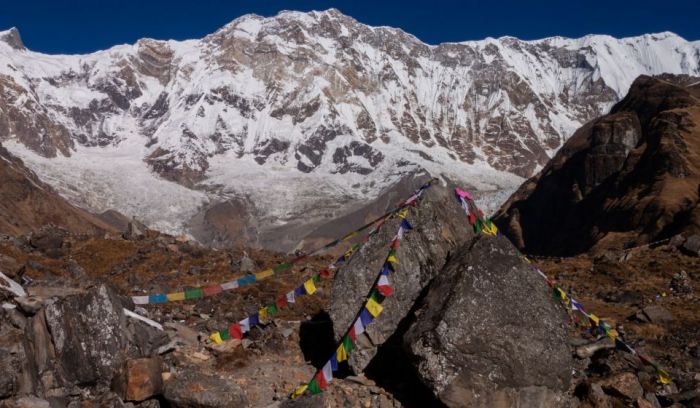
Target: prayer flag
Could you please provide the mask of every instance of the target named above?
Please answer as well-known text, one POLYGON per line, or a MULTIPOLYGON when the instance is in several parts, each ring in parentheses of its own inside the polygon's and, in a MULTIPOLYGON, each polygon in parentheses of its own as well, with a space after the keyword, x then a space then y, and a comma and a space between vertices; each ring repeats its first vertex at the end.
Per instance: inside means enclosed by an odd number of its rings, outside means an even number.
POLYGON ((221 338, 220 333, 218 332, 214 332, 209 338, 214 342, 217 344, 223 344, 224 342, 221 338))
POLYGON ((331 361, 330 360, 323 366, 322 371, 323 376, 326 383, 330 383, 331 382, 333 378, 331 361))
POLYGON ((226 328, 219 331, 220 336, 223 341, 227 341, 231 339, 230 334, 228 328, 226 328))
POLYGON ((219 285, 212 285, 214 286, 209 286, 204 288, 203 291, 204 296, 212 296, 221 293, 223 290, 221 286, 219 285))
POLYGON ((232 338, 241 340, 243 338, 241 330, 241 326, 240 323, 230 324, 228 329, 230 337, 232 338))
POLYGON ((232 281, 222 284, 221 285, 222 289, 225 290, 230 290, 238 288, 238 281, 232 281))
POLYGON ((287 304, 287 301, 286 296, 281 296, 277 299, 276 304, 279 309, 280 309, 284 308, 287 304))
POLYGON ((326 381, 322 371, 318 371, 314 377, 314 378, 318 384, 320 389, 322 390, 328 387, 326 386, 328 385, 326 381))
POLYGON ((302 395, 306 391, 308 387, 307 385, 304 385, 297 388, 292 395, 291 398, 294 399, 302 395))
POLYGON ((362 323, 361 319, 358 317, 354 324, 354 330, 356 335, 358 335, 364 333, 365 329, 364 325, 362 323))
POLYGON ((194 289, 190 289, 185 291, 185 298, 188 299, 195 299, 202 298, 203 296, 203 290, 200 288, 196 288, 194 289))
POLYGON ((250 331, 250 318, 245 318, 239 322, 240 324, 241 329, 241 333, 246 333, 250 331))
POLYGON ((656 369, 659 380, 662 384, 669 384, 672 380, 668 372, 658 367, 656 369))
POLYGON ((341 343, 337 349, 336 351, 337 361, 340 362, 346 361, 348 358, 347 354, 344 347, 343 343, 341 343))
POLYGON ((268 316, 272 316, 271 317, 276 315, 280 313, 279 309, 275 303, 274 303, 266 306, 268 316))
POLYGON ((184 292, 179 292, 175 293, 170 293, 166 295, 168 301, 181 301, 186 299, 185 294, 184 292))
POLYGON ((255 314, 250 315, 248 319, 249 321, 250 327, 256 326, 256 325, 260 324, 260 321, 259 316, 256 312, 255 314))
POLYGON ((343 347, 348 355, 350 354, 354 351, 355 347, 353 340, 349 335, 348 336, 347 334, 343 340, 343 347))
POLYGON ((383 307, 372 298, 369 298, 365 306, 366 308, 372 316, 376 318, 382 312, 383 308, 383 307))
POLYGON ((386 297, 390 296, 393 292, 393 288, 391 287, 389 282, 387 276, 381 274, 378 282, 377 285, 377 290, 385 297, 386 297))
POLYGON ((315 377, 314 379, 312 379, 308 386, 308 391, 312 394, 318 394, 322 392, 322 390, 317 381, 315 377))
POLYGON ((401 210, 398 214, 399 217, 403 219, 408 215, 409 208, 408 210, 408 208, 404 208, 406 209, 401 210))
POLYGON ((258 313, 258 317, 261 322, 263 322, 267 319, 268 313, 267 308, 265 307, 263 308, 261 308, 258 313))
POLYGON ((400 227, 401 229, 406 230, 412 230, 413 228, 408 221, 409 220, 403 219, 401 222, 400 227))
POLYGON ((363 308, 360 314, 360 318, 362 323, 366 328, 373 320, 373 318, 369 312, 366 308, 363 308))
POLYGON ((330 276, 330 273, 328 269, 321 270, 319 274, 321 278, 322 277, 326 278, 330 276))
POLYGON ((313 280, 309 279, 310 280, 305 281, 303 285, 304 285, 304 288, 307 294, 311 295, 312 294, 316 291, 316 288, 314 284, 313 280))
POLYGON ((300 296, 305 295, 306 293, 304 286, 296 287, 294 291, 295 295, 300 296))
POLYGON ((286 270, 292 267, 292 264, 288 263, 283 263, 274 267, 273 270, 274 273, 278 273, 282 271, 286 270))
POLYGON ((149 300, 149 296, 133 296, 132 299, 133 303, 136 304, 148 304, 149 300))
POLYGON ((329 361, 331 366, 332 371, 338 371, 338 363, 336 354, 334 353, 331 357, 329 361))
POLYGON ((291 291, 286 294, 286 299, 288 303, 295 303, 295 291, 291 291))
POLYGON ((312 279, 314 283, 319 283, 321 281, 320 277, 320 273, 319 273, 312 275, 312 279))
POLYGON ((273 276, 275 272, 273 269, 268 269, 254 274, 256 280, 260 280, 273 276))
POLYGON ((149 298, 149 303, 152 304, 166 303, 167 302, 167 298, 165 294, 156 294, 154 295, 150 295, 149 298))

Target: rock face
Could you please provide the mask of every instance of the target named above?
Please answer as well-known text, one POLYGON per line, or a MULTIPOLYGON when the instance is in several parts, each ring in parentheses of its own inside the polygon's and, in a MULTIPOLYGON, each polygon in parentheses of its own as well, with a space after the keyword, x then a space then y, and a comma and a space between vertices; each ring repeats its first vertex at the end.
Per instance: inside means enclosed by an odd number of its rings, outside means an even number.
POLYGON ((106 286, 102 285, 95 291, 85 294, 80 294, 60 299, 49 301, 46 307, 46 318, 53 341, 57 358, 64 369, 68 380, 78 383, 94 383, 100 380, 110 382, 115 372, 115 368, 124 365, 126 356, 123 352, 127 345, 126 335, 123 329, 126 325, 122 301, 106 286))
MULTIPOLYGON (((273 206, 248 207, 259 221, 280 222, 305 216, 328 217, 329 207, 315 205, 329 195, 364 200, 419 167, 485 188, 513 188, 546 162, 576 128, 606 111, 623 96, 637 75, 679 74, 700 75, 698 45, 669 32, 624 39, 593 35, 574 40, 558 37, 526 42, 512 37, 430 45, 399 29, 367 26, 333 9, 319 12, 284 12, 272 17, 244 15, 202 39, 177 42, 146 39, 87 55, 54 56, 24 51, 16 30, 0 32, 0 140, 12 140, 13 149, 78 205, 96 212, 111 208, 137 216, 153 228, 180 233, 205 202, 219 203, 248 197, 257 205, 276 195, 286 195, 273 206), (163 182, 162 178, 179 182, 180 186, 163 182)), ((332 210, 353 208, 355 202, 332 210)))
POLYGON ((537 272, 524 262, 507 239, 480 236, 460 247, 429 286, 426 295, 416 313, 416 319, 404 336, 405 347, 414 360, 421 378, 445 404, 451 407, 507 407, 518 406, 557 407, 566 405, 566 393, 571 378, 572 360, 568 342, 566 313, 560 305, 552 301, 550 293, 537 272))
POLYGON ((109 391, 113 389, 121 393, 121 399, 139 400, 162 392, 159 358, 137 359, 167 341, 140 322, 127 322, 123 312, 124 306, 129 306, 129 300, 122 300, 110 286, 100 285, 90 290, 73 289, 72 294, 45 299, 43 303, 34 301, 32 309, 22 313, 31 298, 17 300, 21 307, 13 309, 0 309, 0 370, 3 374, 0 378, 0 399, 7 398, 13 399, 12 404, 20 404, 20 397, 30 396, 38 401, 51 400, 60 406, 66 406, 73 399, 78 401, 81 393, 113 402, 103 406, 121 406, 120 397, 109 391))
POLYGON ((691 86, 687 77, 667 76, 656 78, 642 76, 634 82, 628 95, 606 115, 582 127, 562 148, 550 163, 536 176, 524 183, 500 210, 493 221, 525 252, 548 255, 573 255, 590 249, 599 250, 638 245, 669 238, 682 232, 687 236, 700 232, 700 98, 700 87, 696 81, 691 86))
MULTIPOLYGON (((454 202, 451 190, 436 185, 425 191, 416 208, 411 208, 407 218, 414 228, 402 240, 396 255, 400 263, 397 267, 397 273, 390 278, 395 289, 394 294, 383 301, 384 313, 357 339, 361 346, 350 358, 351 367, 359 372, 364 369, 377 352, 376 346, 385 342, 396 330, 399 324, 408 314, 422 290, 441 270, 453 251, 472 235, 467 219, 460 206, 454 202)), ((330 315, 333 321, 336 337, 341 336, 353 321, 385 259, 391 242, 397 231, 400 220, 396 217, 385 224, 379 233, 358 252, 344 268, 337 272, 330 298, 330 315)))

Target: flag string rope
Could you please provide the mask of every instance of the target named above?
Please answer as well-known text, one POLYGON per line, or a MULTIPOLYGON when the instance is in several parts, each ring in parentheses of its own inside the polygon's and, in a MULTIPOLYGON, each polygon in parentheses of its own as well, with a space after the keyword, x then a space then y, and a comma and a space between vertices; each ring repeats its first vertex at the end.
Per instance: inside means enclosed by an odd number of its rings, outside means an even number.
POLYGON ((242 339, 245 334, 250 331, 252 327, 263 324, 268 317, 273 317, 279 313, 291 303, 295 303, 298 296, 312 295, 317 292, 315 284, 320 282, 322 278, 326 278, 330 277, 330 272, 338 269, 347 264, 353 256, 372 236, 379 232, 384 223, 380 221, 370 233, 366 235, 362 243, 358 243, 350 246, 340 257, 326 268, 316 273, 310 278, 305 281, 301 285, 290 291, 277 297, 276 301, 265 306, 244 319, 230 325, 224 329, 212 333, 209 338, 214 342, 218 344, 222 344, 226 341, 232 339, 242 339))
POLYGON ((340 243, 356 237, 359 233, 378 223, 385 221, 390 216, 399 212, 413 203, 422 192, 431 186, 435 179, 433 179, 422 186, 407 199, 391 210, 349 233, 303 255, 286 262, 281 263, 274 267, 227 282, 203 287, 191 288, 179 292, 132 296, 133 303, 138 305, 151 304, 161 304, 176 301, 181 301, 195 299, 212 296, 266 279, 289 269, 294 265, 312 256, 317 255, 330 249, 336 246, 340 243))
MULTIPOLYGON (((655 370, 660 383, 667 384, 672 381, 671 377, 668 372, 657 363, 638 351, 623 340, 618 332, 602 319, 592 313, 588 313, 582 305, 569 295, 557 285, 538 268, 532 264, 526 256, 521 254, 522 258, 543 278, 548 286, 552 291, 553 297, 560 300, 564 305, 570 307, 572 314, 579 313, 587 320, 590 326, 590 330, 593 335, 604 334, 614 343, 616 349, 624 351, 637 357, 642 363, 652 367, 655 370)), ((458 188, 455 188, 455 196, 457 200, 462 206, 467 214, 469 221, 477 233, 481 232, 487 235, 502 235, 488 218, 484 217, 482 212, 478 208, 469 193, 458 188)))
MULTIPOLYGON (((413 229, 406 217, 408 212, 407 208, 398 213, 401 221, 397 234, 393 238, 381 270, 376 277, 369 292, 364 299, 363 305, 355 316, 353 322, 341 337, 336 350, 327 362, 317 371, 309 382, 297 388, 289 398, 295 399, 307 392, 314 394, 321 393, 333 379, 333 373, 338 371, 340 363, 347 360, 356 348, 356 336, 365 332, 367 326, 383 312, 382 301, 394 292, 388 277, 395 271, 394 265, 398 263, 396 252, 405 232, 413 229)), ((423 188, 415 193, 417 198, 422 194, 423 188)))

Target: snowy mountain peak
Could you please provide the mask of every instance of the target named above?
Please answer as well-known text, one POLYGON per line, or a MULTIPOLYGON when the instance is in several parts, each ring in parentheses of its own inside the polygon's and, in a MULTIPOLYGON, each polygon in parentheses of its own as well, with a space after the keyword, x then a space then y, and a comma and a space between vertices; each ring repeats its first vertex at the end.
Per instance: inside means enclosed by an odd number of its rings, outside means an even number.
POLYGON ((15 26, 7 30, 0 31, 0 41, 4 42, 14 49, 18 50, 22 50, 26 49, 21 39, 19 31, 15 26))
POLYGON ((666 73, 700 75, 700 43, 690 43, 670 32, 622 39, 596 35, 575 39, 556 37, 526 42, 512 37, 430 45, 396 28, 370 27, 332 9, 318 12, 283 12, 271 18, 246 14, 200 40, 166 41, 147 39, 87 55, 55 56, 0 47, 0 139, 77 203, 99 212, 111 207, 138 216, 159 228, 180 233, 204 205, 232 199, 256 203, 248 216, 275 225, 300 217, 325 217, 352 207, 355 200, 370 198, 407 175, 424 170, 468 183, 479 190, 499 190, 512 187, 538 170, 579 126, 605 112, 623 96, 636 76, 666 73), (268 201, 274 195, 287 198, 283 203, 268 201), (164 191, 176 202, 162 202, 164 191))

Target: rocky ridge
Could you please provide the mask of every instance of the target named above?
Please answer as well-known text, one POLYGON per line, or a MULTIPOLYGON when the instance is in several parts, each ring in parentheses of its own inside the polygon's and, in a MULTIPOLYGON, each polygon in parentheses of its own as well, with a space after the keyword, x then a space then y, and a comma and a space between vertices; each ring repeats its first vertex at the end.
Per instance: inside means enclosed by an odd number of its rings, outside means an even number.
POLYGON ((501 209, 493 220, 526 253, 545 255, 570 255, 613 248, 620 249, 668 239, 681 232, 689 236, 700 232, 700 95, 697 78, 666 76, 654 78, 643 76, 635 81, 626 97, 612 108, 610 113, 585 125, 566 143, 555 157, 540 173, 523 184, 501 209))

